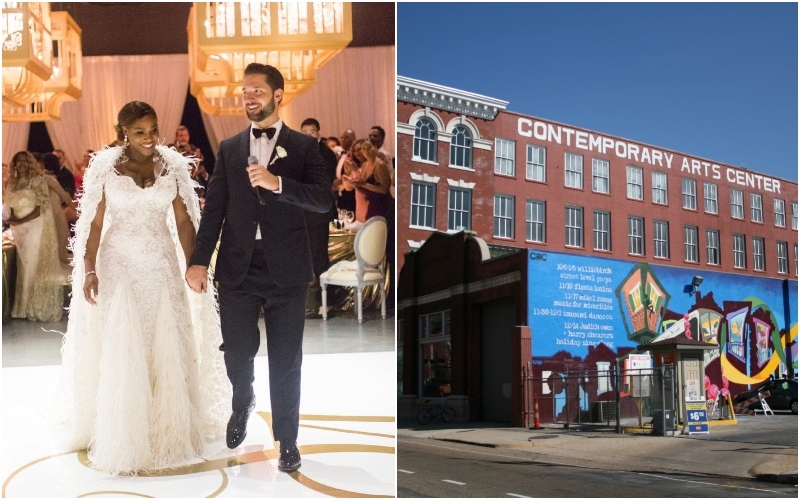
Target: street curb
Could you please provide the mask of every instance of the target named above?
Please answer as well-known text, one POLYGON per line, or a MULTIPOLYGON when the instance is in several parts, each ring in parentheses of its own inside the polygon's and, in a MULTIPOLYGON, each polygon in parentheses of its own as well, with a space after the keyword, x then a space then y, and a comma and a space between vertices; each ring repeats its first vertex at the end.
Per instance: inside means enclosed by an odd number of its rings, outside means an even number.
POLYGON ((789 484, 798 485, 798 474, 760 474, 756 475, 755 479, 759 481, 780 483, 783 484, 789 484))

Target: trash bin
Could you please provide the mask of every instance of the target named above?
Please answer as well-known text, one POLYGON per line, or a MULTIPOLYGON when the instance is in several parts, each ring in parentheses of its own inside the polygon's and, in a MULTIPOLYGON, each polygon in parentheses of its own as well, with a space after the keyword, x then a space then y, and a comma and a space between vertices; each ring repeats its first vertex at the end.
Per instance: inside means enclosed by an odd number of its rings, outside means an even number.
POLYGON ((653 413, 652 425, 653 429, 653 434, 662 436, 666 436, 667 431, 674 430, 674 422, 671 410, 667 410, 655 409, 653 413))

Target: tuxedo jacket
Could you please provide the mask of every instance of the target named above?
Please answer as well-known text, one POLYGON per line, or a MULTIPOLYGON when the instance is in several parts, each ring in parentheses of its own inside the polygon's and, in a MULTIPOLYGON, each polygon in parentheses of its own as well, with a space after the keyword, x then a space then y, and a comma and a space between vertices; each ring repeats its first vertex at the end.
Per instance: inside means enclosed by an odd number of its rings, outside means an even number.
POLYGON ((253 254, 257 227, 260 223, 265 257, 270 277, 278 286, 296 286, 309 284, 314 278, 304 211, 323 213, 331 208, 333 200, 326 170, 315 139, 290 129, 284 123, 278 136, 275 147, 267 167, 270 172, 282 178, 282 190, 280 194, 260 189, 265 205, 260 205, 256 188, 251 186, 247 170, 250 151, 250 127, 238 134, 221 142, 214 170, 207 187, 205 205, 197 235, 195 250, 189 264, 208 266, 216 246, 221 230, 222 234, 215 269, 215 278, 221 286, 236 287, 244 281, 253 254), (279 148, 283 148, 287 155, 282 158, 277 154, 279 148))
MULTIPOLYGON (((333 193, 332 185, 336 175, 336 169, 338 161, 334 152, 327 145, 326 141, 318 141, 320 154, 324 163, 329 182, 329 190, 333 193)), ((324 213, 310 212, 306 212, 306 219, 309 225, 314 224, 327 224, 336 218, 337 214, 337 210, 332 204, 331 209, 324 213)))

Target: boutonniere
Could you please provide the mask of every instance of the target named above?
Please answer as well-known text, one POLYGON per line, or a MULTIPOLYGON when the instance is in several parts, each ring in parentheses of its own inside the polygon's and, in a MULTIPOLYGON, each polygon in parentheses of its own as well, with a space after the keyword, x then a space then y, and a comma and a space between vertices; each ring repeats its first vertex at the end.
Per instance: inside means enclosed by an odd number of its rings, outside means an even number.
POLYGON ((277 146, 276 149, 276 156, 275 156, 270 164, 270 166, 275 163, 278 159, 281 159, 287 157, 287 153, 285 149, 281 146, 277 146))

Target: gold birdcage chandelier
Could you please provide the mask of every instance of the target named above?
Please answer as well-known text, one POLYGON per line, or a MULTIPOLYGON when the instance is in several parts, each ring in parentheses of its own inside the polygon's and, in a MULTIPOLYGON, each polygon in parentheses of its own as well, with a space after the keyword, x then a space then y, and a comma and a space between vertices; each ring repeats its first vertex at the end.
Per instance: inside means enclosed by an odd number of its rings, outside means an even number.
POLYGON ((350 43, 352 39, 352 15, 350 2, 194 2, 187 27, 190 63, 190 92, 197 99, 200 109, 207 114, 221 116, 244 116, 241 88, 245 66, 254 62, 272 65, 280 70, 285 80, 283 104, 287 103, 296 95, 310 88, 315 82, 315 72, 350 43))
POLYGON ((81 42, 82 30, 67 12, 50 12, 48 3, 3 2, 3 121, 42 121, 60 118, 61 103, 80 98, 82 94, 82 53, 81 42), (48 61, 47 71, 44 71, 44 61, 48 61))

